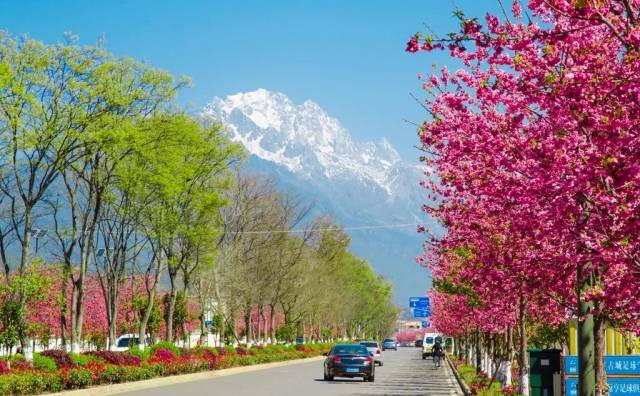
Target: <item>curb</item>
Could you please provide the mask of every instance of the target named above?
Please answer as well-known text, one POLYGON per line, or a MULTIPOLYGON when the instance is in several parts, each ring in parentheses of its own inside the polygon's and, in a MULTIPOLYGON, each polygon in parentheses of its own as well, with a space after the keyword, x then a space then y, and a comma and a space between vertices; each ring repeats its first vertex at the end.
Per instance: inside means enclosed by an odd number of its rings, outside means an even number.
POLYGON ((461 377, 456 368, 447 355, 446 359, 450 368, 454 375, 461 389, 465 396, 471 396, 471 390, 461 377))
POLYGON ((155 378, 147 380, 98 386, 90 388, 48 394, 48 396, 103 396, 148 389, 200 380, 204 380, 256 371, 324 360, 324 356, 315 357, 277 362, 268 363, 217 370, 155 378))

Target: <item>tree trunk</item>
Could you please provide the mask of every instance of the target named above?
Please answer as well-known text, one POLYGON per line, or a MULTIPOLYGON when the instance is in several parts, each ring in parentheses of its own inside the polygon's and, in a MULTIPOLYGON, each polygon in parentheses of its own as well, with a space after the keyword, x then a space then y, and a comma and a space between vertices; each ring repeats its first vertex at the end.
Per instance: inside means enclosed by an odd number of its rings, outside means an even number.
POLYGON ((82 339, 82 335, 84 314, 84 283, 87 270, 89 257, 88 256, 88 249, 90 249, 90 242, 85 251, 81 251, 80 257, 80 268, 77 281, 74 284, 74 289, 78 290, 75 294, 76 298, 76 309, 71 313, 76 317, 71 319, 74 326, 72 330, 72 353, 80 353, 80 344, 82 339))
POLYGON ((109 350, 113 350, 116 346, 117 334, 117 308, 118 310, 117 298, 119 289, 116 281, 114 281, 114 284, 108 288, 109 293, 108 304, 108 311, 107 313, 109 329, 109 350))
POLYGON ((464 351, 465 361, 465 365, 469 365, 470 363, 470 352, 471 354, 470 347, 470 337, 468 333, 465 336, 464 341, 464 351))
POLYGON ((475 358, 476 374, 480 374, 481 370, 482 363, 481 358, 482 358, 481 351, 481 339, 479 330, 476 330, 474 343, 475 351, 475 358))
POLYGON ((262 309, 263 311, 262 305, 258 305, 257 309, 257 313, 256 317, 257 321, 256 341, 259 342, 262 338, 262 328, 263 324, 261 320, 262 316, 262 309))
POLYGON ((139 339, 139 349, 144 350, 146 338, 146 330, 149 319, 153 310, 154 302, 156 293, 156 289, 155 284, 152 290, 148 294, 147 303, 140 321, 139 329, 138 333, 139 339))
POLYGON ((80 349, 80 335, 78 332, 79 327, 78 320, 80 316, 78 312, 81 302, 80 304, 81 299, 79 295, 81 291, 77 285, 77 279, 72 282, 73 287, 72 288, 71 315, 71 353, 79 353, 80 349))
POLYGON ((19 275, 23 275, 30 263, 30 252, 29 252, 31 243, 32 215, 32 211, 30 206, 25 204, 23 219, 24 225, 22 239, 21 253, 21 257, 20 266, 18 271, 19 275))
MULTIPOLYGON (((30 263, 30 257, 29 253, 31 238, 32 216, 31 208, 25 201, 25 206, 23 218, 24 224, 22 239, 20 268, 18 272, 19 276, 23 276, 30 263)), ((18 334, 21 347, 24 352, 28 351, 30 346, 27 338, 26 329, 27 325, 26 312, 26 295, 21 288, 19 291, 19 307, 20 309, 18 334)), ((32 361, 32 353, 25 353, 25 357, 27 361, 32 361)))
POLYGON ((518 364, 519 368, 519 376, 520 380, 519 385, 519 393, 523 396, 529 396, 529 366, 527 348, 526 318, 526 308, 525 299, 521 291, 519 306, 519 317, 518 321, 519 329, 519 360, 518 364))
POLYGON ((150 288, 146 287, 147 291, 147 302, 142 315, 140 322, 138 334, 139 338, 139 349, 144 350, 146 342, 146 331, 147 325, 153 311, 156 294, 157 286, 159 282, 162 271, 162 262, 159 254, 156 254, 155 260, 156 262, 156 271, 154 275, 154 285, 150 288))
MULTIPOLYGON (((183 338, 184 348, 191 348, 190 336, 190 332, 187 325, 187 318, 181 323, 181 327, 183 338)), ((187 312, 188 310, 188 291, 190 287, 190 278, 189 273, 185 270, 183 273, 183 291, 187 306, 187 312)))
POLYGON ((183 334, 183 347, 186 348, 191 348, 190 341, 190 333, 185 320, 181 325, 181 329, 183 334))
POLYGON ((591 273, 585 273, 582 265, 578 265, 577 278, 578 285, 577 289, 578 301, 578 358, 579 362, 578 391, 579 396, 594 396, 596 384, 594 345, 594 327, 593 306, 593 302, 585 302, 582 297, 583 293, 591 287, 591 273))
POLYGON ((275 327, 275 309, 274 305, 270 304, 269 307, 270 307, 269 318, 269 336, 272 344, 276 344, 275 327))
POLYGON ((508 327, 506 331, 505 337, 506 359, 502 362, 503 366, 503 378, 504 380, 503 385, 507 387, 512 385, 512 373, 513 347, 513 332, 511 327, 508 327))
POLYGON ((529 396, 529 370, 528 361, 527 344, 526 321, 525 302, 524 297, 522 294, 520 297, 518 325, 519 325, 519 359, 518 363, 519 369, 519 393, 523 396, 529 396))
POLYGON ((245 337, 247 345, 250 345, 252 341, 252 308, 250 304, 247 304, 245 307, 244 319, 245 325, 245 337))
MULTIPOLYGON (((609 393, 605 368, 604 364, 605 348, 606 326, 606 318, 600 313, 594 317, 594 351, 595 355, 594 362, 596 387, 595 391, 597 396, 607 395, 609 393)), ((602 302, 598 302, 599 306, 603 304, 602 302)), ((601 312, 600 308, 597 312, 601 312)))
POLYGON ((170 281, 171 287, 166 315, 165 320, 166 329, 165 336, 166 341, 173 342, 174 340, 173 317, 174 319, 175 305, 177 296, 176 291, 175 280, 175 276, 170 274, 170 281))
POLYGON ((67 324, 68 304, 69 304, 67 292, 67 283, 69 275, 65 266, 63 273, 61 291, 61 304, 60 315, 61 337, 61 344, 63 350, 67 351, 67 337, 68 339, 67 330, 67 324))
POLYGON ((205 345, 207 342, 207 333, 205 323, 205 313, 204 304, 202 304, 201 311, 199 316, 200 326, 200 333, 201 331, 199 342, 200 345, 205 345))

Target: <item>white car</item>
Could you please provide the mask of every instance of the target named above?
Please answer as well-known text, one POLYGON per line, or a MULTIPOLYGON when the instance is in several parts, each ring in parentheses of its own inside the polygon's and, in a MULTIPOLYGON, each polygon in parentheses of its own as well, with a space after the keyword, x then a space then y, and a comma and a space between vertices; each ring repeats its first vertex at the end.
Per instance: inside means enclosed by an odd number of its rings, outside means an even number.
POLYGON ((368 351, 372 356, 374 360, 374 363, 376 363, 380 366, 383 366, 383 360, 382 351, 377 341, 361 341, 360 344, 366 346, 368 351))
MULTIPOLYGON (((129 350, 133 347, 137 347, 139 344, 139 334, 124 334, 117 338, 115 346, 113 349, 115 351, 120 351, 120 352, 129 350)), ((148 336, 145 342, 145 346, 150 346, 150 339, 148 336)))

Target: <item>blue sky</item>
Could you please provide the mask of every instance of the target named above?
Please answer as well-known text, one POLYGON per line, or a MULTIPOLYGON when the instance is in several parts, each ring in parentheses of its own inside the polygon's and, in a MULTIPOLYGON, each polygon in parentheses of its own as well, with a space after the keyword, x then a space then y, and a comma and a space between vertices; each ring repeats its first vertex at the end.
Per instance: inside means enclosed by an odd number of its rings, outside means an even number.
MULTIPOLYGON (((109 51, 139 59, 177 75, 187 75, 193 79, 193 86, 181 93, 178 101, 189 109, 198 109, 214 97, 262 88, 285 93, 298 103, 310 98, 343 123, 357 140, 378 140, 384 136, 397 148, 405 159, 415 161, 420 153, 411 147, 417 143, 415 127, 402 120, 420 122, 426 115, 408 94, 420 94, 417 72, 430 72, 432 64, 448 64, 446 53, 411 55, 404 52, 404 45, 410 35, 427 25, 438 33, 456 29, 456 21, 452 16, 454 6, 451 0, 354 1, 322 0, 295 1, 189 0, 112 0, 108 1, 34 0, 0 0, 0 27, 16 35, 24 34, 49 43, 59 41, 67 30, 80 36, 82 43, 92 43, 104 34, 109 51)), ((456 4, 469 15, 482 16, 487 10, 496 11, 494 0, 456 0, 456 4)))

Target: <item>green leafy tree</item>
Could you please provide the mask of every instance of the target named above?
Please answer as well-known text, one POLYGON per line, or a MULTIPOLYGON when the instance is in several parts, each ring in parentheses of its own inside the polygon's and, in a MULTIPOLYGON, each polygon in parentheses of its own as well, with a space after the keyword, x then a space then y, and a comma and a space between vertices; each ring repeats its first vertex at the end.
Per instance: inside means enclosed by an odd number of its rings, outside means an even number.
MULTIPOLYGON (((138 130, 139 121, 168 106, 177 89, 186 83, 131 59, 117 59, 101 46, 78 46, 70 35, 64 43, 47 45, 32 39, 16 39, 5 33, 0 34, 0 144, 2 148, 0 167, 0 203, 7 206, 9 214, 7 222, 11 236, 19 245, 19 261, 16 266, 18 275, 23 277, 31 263, 30 251, 36 223, 53 207, 57 242, 66 267, 65 272, 72 284, 71 327, 72 346, 76 349, 82 337, 84 286, 90 258, 93 253, 96 229, 118 162, 131 152, 132 133, 138 130), (61 198, 51 198, 54 185, 66 195, 61 198)), ((26 340, 26 320, 21 316, 19 323, 20 340, 24 347, 26 340)), ((0 251, 4 253, 10 240, 2 234, 0 251)), ((26 291, 20 290, 18 303, 22 308, 26 302, 26 291)), ((3 253, 4 268, 7 276, 10 268, 3 253)))

